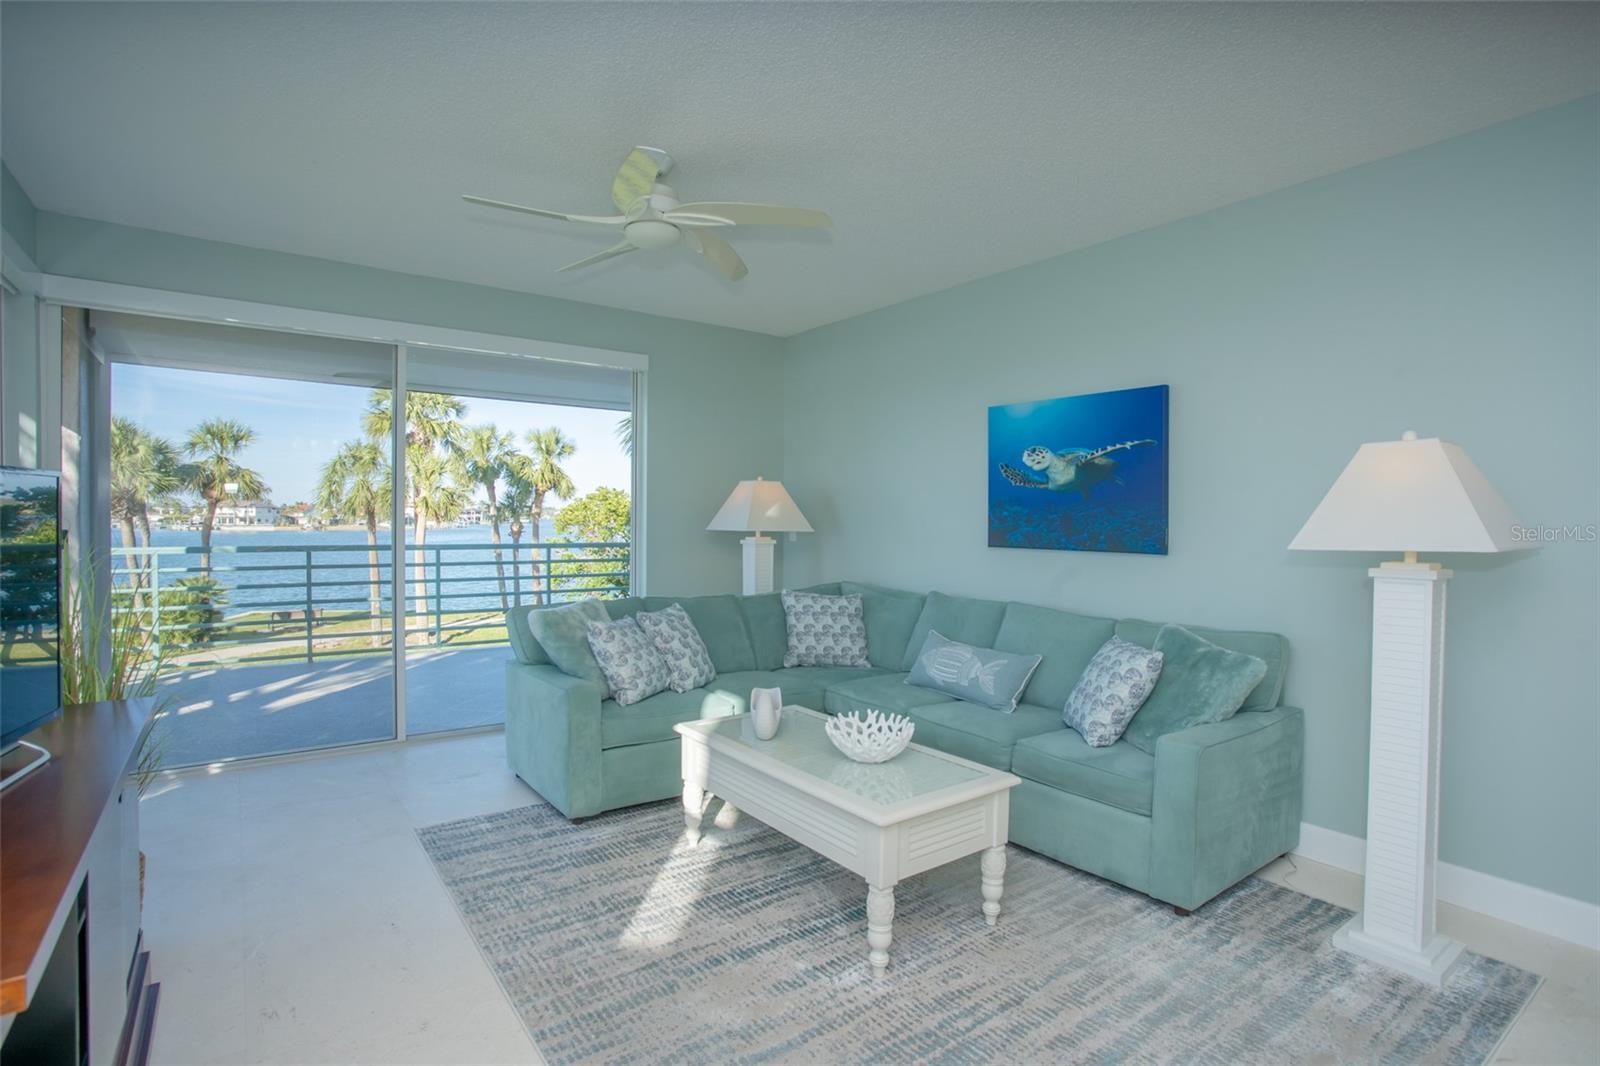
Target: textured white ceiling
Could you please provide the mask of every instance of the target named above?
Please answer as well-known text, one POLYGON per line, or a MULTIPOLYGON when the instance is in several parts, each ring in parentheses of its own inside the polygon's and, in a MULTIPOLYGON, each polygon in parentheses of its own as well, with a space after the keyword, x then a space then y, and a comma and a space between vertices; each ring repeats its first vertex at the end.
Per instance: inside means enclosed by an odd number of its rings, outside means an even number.
POLYGON ((1592 4, 739 4, 3 4, 3 157, 41 209, 784 335, 1372 160, 1600 90, 1600 11, 1592 4), (747 199, 824 208, 836 219, 832 234, 751 230, 732 235, 752 273, 730 284, 686 252, 635 254, 575 275, 553 275, 553 268, 607 246, 609 233, 469 206, 457 198, 465 192, 575 212, 608 212, 611 171, 635 143, 664 146, 680 160, 671 180, 685 199, 747 199))

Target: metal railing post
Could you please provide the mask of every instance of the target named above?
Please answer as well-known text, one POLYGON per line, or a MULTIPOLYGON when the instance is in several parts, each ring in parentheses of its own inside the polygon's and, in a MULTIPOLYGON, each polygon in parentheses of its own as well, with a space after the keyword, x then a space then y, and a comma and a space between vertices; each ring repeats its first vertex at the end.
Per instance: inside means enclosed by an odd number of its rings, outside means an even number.
POLYGON ((150 590, 152 618, 151 624, 153 653, 158 662, 162 655, 161 635, 160 574, 159 562, 161 557, 152 549, 150 553, 151 571, 151 586, 150 590))
POLYGON ((313 619, 312 564, 312 553, 309 548, 304 551, 305 561, 304 565, 305 617, 306 656, 308 664, 314 660, 313 619))
POLYGON ((442 558, 441 549, 435 547, 434 552, 434 592, 434 609, 433 644, 441 644, 442 626, 442 558))
POLYGON ((552 570, 552 551, 547 541, 542 543, 543 587, 544 594, 542 602, 546 604, 554 604, 555 600, 552 570))

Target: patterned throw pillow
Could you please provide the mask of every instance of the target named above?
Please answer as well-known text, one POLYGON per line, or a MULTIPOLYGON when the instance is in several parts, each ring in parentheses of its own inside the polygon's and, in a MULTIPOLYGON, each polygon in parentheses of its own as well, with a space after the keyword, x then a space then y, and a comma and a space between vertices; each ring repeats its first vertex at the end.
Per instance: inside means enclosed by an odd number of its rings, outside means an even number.
POLYGON ((977 703, 1009 714, 1014 711, 1030 678, 1041 662, 1042 656, 1013 653, 981 648, 948 639, 935 630, 930 629, 921 650, 906 679, 906 683, 942 691, 964 701, 977 703))
POLYGON ((785 591, 781 595, 787 630, 787 649, 782 663, 785 668, 800 666, 832 666, 869 667, 861 595, 831 595, 785 591))
POLYGON ((611 691, 613 699, 620 705, 631 705, 668 688, 668 667, 632 616, 613 621, 587 623, 588 642, 611 691))
POLYGON ((687 612, 680 604, 675 603, 658 611, 641 611, 633 617, 664 661, 668 671, 669 687, 676 692, 686 692, 709 683, 716 677, 716 670, 705 644, 687 612))
POLYGON ((1118 637, 1112 637, 1102 645, 1084 670, 1065 704, 1063 719, 1066 725, 1078 732, 1089 746, 1105 747, 1115 743, 1154 689, 1162 669, 1164 655, 1118 637))

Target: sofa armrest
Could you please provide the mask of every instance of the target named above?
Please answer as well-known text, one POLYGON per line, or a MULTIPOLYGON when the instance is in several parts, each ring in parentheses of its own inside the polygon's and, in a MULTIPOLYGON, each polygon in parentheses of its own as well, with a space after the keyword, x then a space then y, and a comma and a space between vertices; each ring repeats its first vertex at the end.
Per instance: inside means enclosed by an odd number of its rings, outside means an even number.
POLYGON ((569 818, 585 817, 601 811, 601 693, 596 683, 564 673, 553 665, 532 665, 514 661, 507 664, 506 744, 508 764, 525 782, 569 818))
POLYGON ((1301 809, 1304 719, 1298 708, 1281 707, 1273 710, 1242 712, 1225 721, 1197 726, 1160 737, 1157 742, 1152 820, 1150 895, 1191 910, 1298 844, 1301 809))

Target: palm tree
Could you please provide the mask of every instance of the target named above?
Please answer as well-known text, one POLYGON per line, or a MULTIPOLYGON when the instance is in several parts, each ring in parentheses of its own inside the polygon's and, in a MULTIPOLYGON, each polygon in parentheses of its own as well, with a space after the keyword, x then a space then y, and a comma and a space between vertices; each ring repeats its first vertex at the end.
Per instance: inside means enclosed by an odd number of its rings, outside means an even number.
MULTIPOLYGON (((531 487, 530 522, 530 542, 536 546, 541 540, 541 526, 547 495, 552 493, 565 500, 575 495, 575 486, 561 462, 575 454, 576 443, 558 427, 530 430, 526 436, 530 447, 530 459, 526 475, 531 487)), ((540 602, 547 602, 549 589, 539 592, 539 565, 536 561, 533 565, 533 575, 540 602)))
POLYGON ((531 464, 528 456, 515 452, 506 463, 505 486, 500 498, 499 511, 508 521, 508 529, 512 543, 512 565, 514 602, 520 607, 520 540, 525 527, 524 520, 532 506, 533 487, 530 476, 531 464))
MULTIPOLYGON (((453 452, 460 441, 463 429, 460 421, 467 409, 464 401, 446 394, 408 391, 405 400, 406 436, 407 447, 428 450, 437 446, 453 452)), ((386 439, 392 431, 392 394, 391 390, 373 389, 363 421, 366 434, 375 439, 386 439)))
POLYGON ((139 487, 138 467, 143 465, 141 451, 144 433, 134 422, 124 418, 113 418, 110 449, 111 463, 110 512, 119 529, 130 581, 133 586, 136 607, 141 577, 135 534, 135 518, 139 487))
POLYGON ((631 456, 634 450, 634 424, 633 415, 629 414, 619 419, 614 428, 614 434, 619 444, 627 454, 631 456))
POLYGON ((508 607, 504 567, 501 549, 500 515, 497 494, 498 482, 507 475, 507 466, 516 450, 512 434, 498 430, 492 423, 470 428, 465 432, 456 456, 463 480, 475 487, 481 486, 486 493, 501 607, 504 612, 508 607))
POLYGON ((430 522, 440 524, 453 520, 467 502, 467 495, 453 475, 452 462, 439 452, 431 449, 408 454, 408 476, 415 512, 415 542, 417 549, 415 572, 416 596, 420 613, 425 612, 427 600, 427 577, 425 561, 426 532, 430 522))
MULTIPOLYGON (((439 393, 407 391, 405 401, 405 426, 407 482, 407 498, 416 523, 416 566, 418 607, 425 607, 426 601, 425 556, 422 549, 426 539, 426 514, 440 516, 444 511, 427 507, 422 499, 417 471, 434 459, 444 463, 436 448, 452 455, 459 446, 463 429, 460 420, 466 413, 466 404, 457 397, 439 393)), ((375 388, 369 396, 363 428, 374 441, 388 439, 393 430, 393 392, 375 388)), ((443 486, 445 470, 441 468, 439 482, 443 486)))
MULTIPOLYGON (((382 615, 381 582, 377 544, 377 531, 380 517, 388 514, 392 505, 390 465, 383 448, 372 440, 346 443, 324 467, 316 496, 316 508, 337 520, 358 521, 365 526, 369 551, 370 612, 375 622, 382 615)), ((375 646, 382 645, 383 637, 375 634, 370 641, 375 646)))
POLYGON ((224 499, 249 499, 263 497, 270 490, 257 472, 240 464, 238 456, 256 437, 255 431, 233 419, 215 418, 204 421, 191 430, 185 446, 191 463, 187 470, 189 486, 206 502, 201 526, 202 578, 209 578, 211 566, 210 546, 217 508, 224 499))

